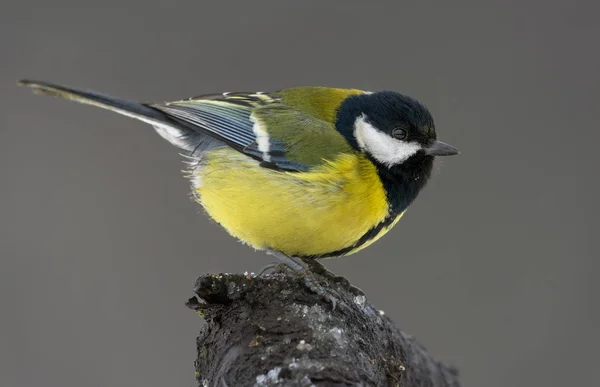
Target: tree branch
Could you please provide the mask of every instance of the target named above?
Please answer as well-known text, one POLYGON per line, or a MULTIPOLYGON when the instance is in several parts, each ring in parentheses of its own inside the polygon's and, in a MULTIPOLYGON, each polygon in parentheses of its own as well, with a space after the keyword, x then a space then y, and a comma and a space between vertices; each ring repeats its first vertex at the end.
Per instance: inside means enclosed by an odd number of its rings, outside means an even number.
POLYGON ((364 297, 356 296, 337 285, 336 290, 349 308, 338 307, 333 311, 331 304, 309 290, 301 279, 280 272, 264 277, 255 277, 238 274, 204 275, 196 281, 195 292, 198 296, 190 299, 186 305, 198 312, 206 321, 197 340, 197 358, 195 362, 197 381, 200 386, 372 386, 433 387, 459 387, 457 371, 433 359, 420 344, 394 326, 390 319, 384 316, 365 301, 364 297))

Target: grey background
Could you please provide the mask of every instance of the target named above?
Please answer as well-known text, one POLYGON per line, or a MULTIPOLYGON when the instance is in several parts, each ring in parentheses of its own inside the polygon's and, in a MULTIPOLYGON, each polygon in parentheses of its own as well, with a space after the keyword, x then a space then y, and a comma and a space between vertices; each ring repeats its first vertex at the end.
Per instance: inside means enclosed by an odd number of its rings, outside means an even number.
POLYGON ((600 30, 597 1, 399 1, 395 2, 307 1, 99 1, 40 0, 3 3, 0 15, 0 121, 0 387, 45 386, 194 386, 194 341, 202 320, 183 306, 198 275, 205 272, 238 272, 257 270, 270 259, 238 243, 210 221, 190 199, 177 152, 148 126, 112 113, 56 99, 37 97, 15 86, 16 79, 28 77, 88 88, 127 98, 161 102, 210 92, 268 90, 301 85, 318 85, 397 90, 423 100, 434 113, 440 138, 460 148, 462 155, 438 161, 432 181, 393 232, 360 254, 327 263, 330 269, 349 278, 406 331, 416 336, 437 358, 460 367, 464 386, 600 386, 597 369, 599 337, 597 262, 598 181, 600 30))

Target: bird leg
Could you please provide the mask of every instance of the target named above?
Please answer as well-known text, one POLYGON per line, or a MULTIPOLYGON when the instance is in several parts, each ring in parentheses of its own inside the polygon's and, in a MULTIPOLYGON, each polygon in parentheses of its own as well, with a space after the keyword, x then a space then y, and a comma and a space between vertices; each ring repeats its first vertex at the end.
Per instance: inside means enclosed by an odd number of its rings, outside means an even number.
MULTIPOLYGON (((297 257, 291 257, 280 252, 272 250, 267 250, 268 254, 275 256, 285 267, 289 272, 301 275, 304 279, 306 286, 314 292, 332 303, 334 310, 339 301, 341 307, 348 308, 348 305, 342 300, 340 295, 329 285, 334 284, 342 286, 355 296, 364 296, 364 292, 358 288, 351 285, 349 281, 345 278, 337 275, 328 270, 319 262, 314 259, 304 259, 297 257)), ((269 264, 260 272, 258 276, 262 276, 267 271, 277 266, 276 264, 269 264)))

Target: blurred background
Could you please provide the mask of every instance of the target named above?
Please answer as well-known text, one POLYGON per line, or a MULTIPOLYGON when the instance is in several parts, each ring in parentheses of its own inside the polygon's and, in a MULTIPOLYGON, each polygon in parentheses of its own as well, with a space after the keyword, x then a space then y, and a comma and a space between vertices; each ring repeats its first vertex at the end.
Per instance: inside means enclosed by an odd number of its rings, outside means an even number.
POLYGON ((138 386, 194 386, 195 338, 203 322, 184 306, 197 276, 203 273, 256 271, 271 260, 235 241, 204 215, 189 197, 178 152, 144 124, 113 113, 53 98, 37 97, 14 83, 21 78, 33 78, 81 87, 136 100, 163 101, 222 91, 267 91, 292 86, 313 85, 397 90, 426 102, 436 120, 439 138, 460 148, 462 155, 437 161, 433 179, 396 228, 375 245, 351 257, 326 262, 329 269, 346 276, 405 331, 417 337, 437 359, 459 367, 464 387, 600 386, 597 360, 599 315, 598 248, 598 173, 600 69, 598 2, 588 1, 328 1, 100 1, 39 0, 2 3, 0 14, 0 387, 138 386))

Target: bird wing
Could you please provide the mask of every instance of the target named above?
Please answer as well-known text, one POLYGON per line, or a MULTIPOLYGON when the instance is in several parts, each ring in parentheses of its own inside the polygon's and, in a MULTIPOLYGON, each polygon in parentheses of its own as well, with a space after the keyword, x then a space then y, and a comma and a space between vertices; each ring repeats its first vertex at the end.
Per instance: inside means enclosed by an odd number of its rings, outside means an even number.
POLYGON ((262 166, 290 171, 305 171, 321 164, 326 160, 332 160, 342 153, 353 152, 352 148, 335 128, 334 123, 329 120, 321 118, 293 105, 285 103, 284 96, 280 92, 268 93, 253 93, 237 92, 229 93, 204 95, 180 101, 148 105, 205 133, 224 142, 235 149, 260 161, 262 166))
POLYGON ((200 139, 204 134, 223 142, 235 149, 261 161, 261 166, 291 171, 305 171, 345 153, 354 151, 335 127, 336 112, 343 100, 352 95, 361 94, 361 90, 320 87, 303 87, 286 89, 271 93, 256 92, 252 93, 241 92, 203 95, 185 100, 156 104, 129 101, 88 90, 68 87, 41 81, 23 80, 18 84, 33 88, 36 93, 60 97, 113 111, 151 124, 173 144, 183 149, 192 150, 192 154, 205 142, 200 139))

